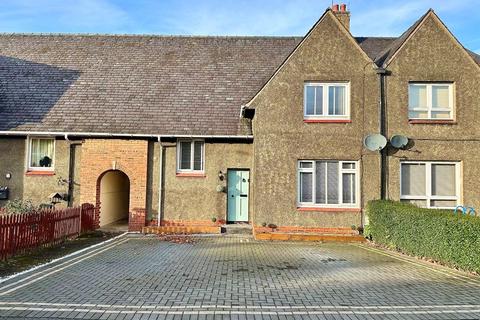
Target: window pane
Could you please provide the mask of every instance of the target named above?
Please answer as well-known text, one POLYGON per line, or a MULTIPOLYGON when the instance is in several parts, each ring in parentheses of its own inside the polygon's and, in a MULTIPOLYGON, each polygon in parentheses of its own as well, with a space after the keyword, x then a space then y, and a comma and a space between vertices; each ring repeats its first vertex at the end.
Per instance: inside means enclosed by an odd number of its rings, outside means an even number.
POLYGON ((412 119, 423 119, 428 118, 428 112, 426 111, 409 111, 409 118, 412 119))
POLYGON ((445 111, 432 111, 431 116, 432 114, 432 118, 437 119, 448 119, 452 118, 451 116, 451 112, 445 111))
POLYGON ((203 170, 203 163, 202 159, 203 155, 203 151, 204 143, 200 141, 195 141, 194 144, 194 170, 203 170))
POLYGON ((402 199, 401 202, 403 202, 410 203, 419 207, 423 207, 423 208, 427 207, 427 203, 426 200, 406 200, 402 199))
POLYGON ((305 96, 306 102, 305 104, 306 108, 306 115, 314 115, 315 99, 315 87, 313 86, 307 86, 305 87, 306 93, 306 98, 305 96))
POLYGON ((431 174, 432 180, 432 195, 439 196, 456 196, 456 186, 455 169, 455 165, 448 164, 432 164, 432 170, 431 174))
POLYGON ((355 163, 343 163, 342 166, 343 169, 355 169, 355 163))
POLYGON ((180 169, 184 170, 188 170, 191 169, 191 142, 180 142, 180 169))
POLYGON ((425 164, 401 164, 401 195, 426 196, 426 181, 425 164))
POLYGON ((343 182, 342 180, 343 186, 343 194, 342 199, 343 203, 354 203, 356 202, 355 195, 355 175, 352 173, 346 173, 344 174, 343 175, 343 182))
POLYGON ((324 161, 317 161, 316 164, 316 195, 315 202, 319 204, 326 204, 326 162, 324 161))
POLYGON ((327 162, 327 203, 331 204, 335 204, 339 203, 338 189, 339 187, 338 166, 338 162, 327 162))
POLYGON ((431 203, 431 207, 440 207, 453 208, 457 206, 457 202, 454 200, 432 200, 431 203))
POLYGON ((432 108, 449 108, 449 86, 443 85, 445 86, 435 85, 433 86, 432 87, 432 108))
POLYGON ((323 86, 316 86, 316 91, 315 110, 315 114, 318 115, 322 115, 323 113, 323 86))
POLYGON ((301 172, 300 175, 300 202, 312 202, 312 178, 313 174, 309 173, 301 172))
POLYGON ((409 88, 409 108, 427 108, 427 94, 426 85, 410 85, 409 88))
POLYGON ((300 162, 300 168, 311 168, 313 167, 313 163, 311 162, 300 162))
POLYGON ((54 139, 31 139, 31 152, 30 167, 52 167, 53 159, 54 139))
POLYGON ((330 86, 329 89, 329 109, 328 114, 331 115, 346 115, 346 101, 345 97, 346 93, 345 86, 330 86))

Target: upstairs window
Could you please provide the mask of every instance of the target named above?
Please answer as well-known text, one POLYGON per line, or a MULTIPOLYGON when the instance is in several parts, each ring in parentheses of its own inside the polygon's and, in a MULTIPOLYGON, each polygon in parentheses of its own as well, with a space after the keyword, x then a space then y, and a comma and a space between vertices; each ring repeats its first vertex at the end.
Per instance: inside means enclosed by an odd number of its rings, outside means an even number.
POLYGON ((200 173, 204 172, 204 140, 182 140, 177 142, 177 172, 182 173, 200 173))
POLYGON ((409 119, 416 120, 454 120, 454 104, 453 83, 409 83, 409 119))
POLYGON ((28 155, 28 171, 54 171, 54 160, 55 138, 29 138, 28 147, 29 152, 28 155))
POLYGON ((358 207, 359 182, 358 167, 358 162, 354 161, 311 161, 303 160, 298 162, 298 205, 301 207, 358 207))
POLYGON ((349 92, 349 83, 325 83, 309 82, 304 84, 304 118, 307 120, 311 119, 312 120, 350 120, 349 92))

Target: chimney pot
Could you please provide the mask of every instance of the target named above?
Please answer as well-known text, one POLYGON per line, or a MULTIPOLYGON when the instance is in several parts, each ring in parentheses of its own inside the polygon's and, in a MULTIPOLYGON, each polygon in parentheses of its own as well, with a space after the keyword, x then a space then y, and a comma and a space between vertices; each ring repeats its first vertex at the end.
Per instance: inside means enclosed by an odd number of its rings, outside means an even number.
POLYGON ((346 12, 347 10, 347 5, 345 4, 341 4, 340 7, 340 11, 342 12, 346 12))
POLYGON ((339 4, 335 4, 333 5, 332 6, 332 11, 334 12, 338 12, 339 10, 339 4))

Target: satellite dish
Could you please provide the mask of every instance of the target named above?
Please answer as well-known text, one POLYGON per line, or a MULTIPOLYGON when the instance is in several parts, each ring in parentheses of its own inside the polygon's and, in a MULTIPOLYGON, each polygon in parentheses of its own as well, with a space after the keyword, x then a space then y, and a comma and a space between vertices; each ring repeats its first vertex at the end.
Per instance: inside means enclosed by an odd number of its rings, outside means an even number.
POLYGON ((391 137, 390 142, 391 144, 394 148, 401 149, 406 147, 409 141, 408 137, 401 135, 395 135, 391 137))
POLYGON ((379 134, 369 134, 371 135, 367 135, 364 139, 364 145, 368 150, 373 151, 379 151, 383 149, 386 145, 387 144, 387 140, 383 135, 379 134))

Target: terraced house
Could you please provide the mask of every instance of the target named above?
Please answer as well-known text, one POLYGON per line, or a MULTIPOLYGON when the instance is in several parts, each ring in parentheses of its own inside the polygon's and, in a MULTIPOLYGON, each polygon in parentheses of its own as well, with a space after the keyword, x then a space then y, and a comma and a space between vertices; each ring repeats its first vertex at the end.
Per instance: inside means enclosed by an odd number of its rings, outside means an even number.
POLYGON ((88 202, 98 205, 100 226, 128 217, 131 231, 146 225, 183 225, 234 222, 247 222, 255 226, 274 224, 281 230, 347 230, 365 224, 365 206, 369 200, 383 197, 435 208, 453 208, 460 203, 480 208, 480 160, 476 155, 479 151, 480 57, 462 46, 431 9, 398 38, 353 37, 350 31, 350 15, 344 4, 327 10, 304 37, 202 37, 115 35, 4 34, 0 36, 0 186, 8 187, 8 199, 31 199, 37 203, 49 203, 49 195, 56 192, 64 196, 64 206, 88 202), (395 135, 408 137, 408 145, 398 149, 389 144, 381 152, 365 149, 364 138, 378 133, 389 139, 395 135))

